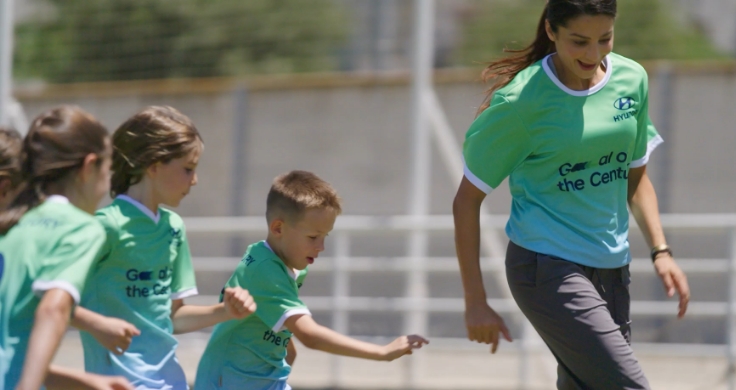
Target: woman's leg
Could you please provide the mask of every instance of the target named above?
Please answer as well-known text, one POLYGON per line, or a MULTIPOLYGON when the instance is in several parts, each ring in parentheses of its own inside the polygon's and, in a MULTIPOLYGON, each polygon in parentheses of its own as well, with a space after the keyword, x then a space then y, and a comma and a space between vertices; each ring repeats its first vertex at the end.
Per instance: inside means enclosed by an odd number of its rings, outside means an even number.
MULTIPOLYGON (((596 270, 567 261, 535 253, 510 243, 507 252, 506 265, 507 275, 512 294, 518 305, 558 360, 558 389, 593 389, 598 390, 649 389, 649 385, 633 352, 622 332, 628 330, 628 313, 619 313, 628 310, 628 301, 624 309, 614 313, 623 324, 619 325, 615 322, 608 307, 609 303, 603 298, 589 278, 595 279, 598 286, 607 292, 603 295, 613 300, 612 307, 622 306, 623 295, 613 293, 613 285, 605 287, 605 280, 612 279, 607 275, 594 275, 596 270), (615 305, 615 297, 619 297, 619 305, 615 305)), ((619 282, 623 284, 627 281, 619 278, 619 282)), ((597 270, 602 271, 613 273, 613 270, 597 270)))

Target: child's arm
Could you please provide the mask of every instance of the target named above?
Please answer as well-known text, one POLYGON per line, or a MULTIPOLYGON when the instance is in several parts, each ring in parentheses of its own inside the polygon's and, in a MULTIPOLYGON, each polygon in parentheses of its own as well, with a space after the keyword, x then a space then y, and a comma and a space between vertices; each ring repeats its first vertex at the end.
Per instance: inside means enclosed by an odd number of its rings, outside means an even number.
POLYGON ((404 355, 410 354, 415 350, 430 342, 419 335, 401 336, 385 346, 365 342, 354 339, 317 324, 310 315, 301 314, 290 317, 286 320, 285 325, 306 347, 334 354, 367 359, 391 361, 404 355))
POLYGON ((295 344, 292 339, 292 341, 288 343, 287 348, 287 354, 285 359, 287 364, 290 366, 293 366, 297 353, 295 346, 295 344))
POLYGON ((72 316, 71 325, 78 329, 89 333, 104 347, 115 354, 119 355, 126 351, 130 344, 133 337, 140 335, 140 331, 133 325, 123 320, 111 317, 107 317, 77 305, 72 316))
POLYGON ((233 319, 242 319, 255 312, 257 306, 247 290, 238 287, 224 289, 223 302, 215 305, 205 306, 185 305, 182 299, 178 299, 172 300, 171 317, 174 328, 174 334, 187 333, 218 324, 225 321, 233 319))
POLYGON ((133 386, 123 377, 118 376, 116 377, 97 375, 55 366, 49 367, 49 373, 44 383, 47 389, 53 390, 57 389, 70 390, 134 390, 133 386))
POLYGON ((45 292, 35 312, 35 317, 21 375, 16 390, 39 389, 47 375, 50 363, 67 328, 68 322, 74 302, 73 297, 66 291, 56 288, 45 292))

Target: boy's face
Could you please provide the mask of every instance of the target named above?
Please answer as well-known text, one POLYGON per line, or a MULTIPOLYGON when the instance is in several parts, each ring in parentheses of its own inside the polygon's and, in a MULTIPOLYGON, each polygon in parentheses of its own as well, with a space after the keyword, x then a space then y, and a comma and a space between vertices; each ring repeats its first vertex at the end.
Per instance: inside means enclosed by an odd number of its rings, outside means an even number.
POLYGON ((313 264, 315 260, 324 249, 325 238, 333 228, 337 215, 332 209, 320 208, 322 209, 307 209, 301 219, 291 223, 278 219, 271 222, 271 234, 275 235, 280 241, 279 255, 288 267, 297 270, 304 270, 308 265, 313 264))

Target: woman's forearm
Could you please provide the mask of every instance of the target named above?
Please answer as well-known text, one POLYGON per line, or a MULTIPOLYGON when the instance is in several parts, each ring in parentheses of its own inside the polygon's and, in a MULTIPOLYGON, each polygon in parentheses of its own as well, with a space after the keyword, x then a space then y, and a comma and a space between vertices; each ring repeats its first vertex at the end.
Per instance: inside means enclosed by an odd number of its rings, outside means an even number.
POLYGON ((645 167, 630 170, 632 171, 631 179, 636 181, 629 186, 630 195, 628 198, 630 209, 643 235, 646 242, 650 248, 667 243, 661 223, 656 193, 652 183, 645 171, 645 167))
POLYGON ((486 301, 486 293, 483 283, 480 265, 480 206, 483 198, 476 194, 468 194, 468 192, 479 191, 475 188, 467 188, 467 185, 473 186, 468 182, 463 182, 453 202, 453 212, 455 228, 455 239, 456 249, 465 296, 466 302, 486 301))

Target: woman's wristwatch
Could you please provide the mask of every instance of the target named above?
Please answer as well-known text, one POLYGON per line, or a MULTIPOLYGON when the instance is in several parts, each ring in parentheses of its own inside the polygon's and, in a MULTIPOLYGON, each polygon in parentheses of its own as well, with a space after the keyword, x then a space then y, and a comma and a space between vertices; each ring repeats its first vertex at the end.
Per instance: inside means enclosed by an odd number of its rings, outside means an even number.
POLYGON ((661 244, 656 246, 651 249, 650 255, 652 262, 654 262, 659 254, 663 253, 667 253, 671 256, 673 256, 673 253, 669 245, 665 244, 661 244))

